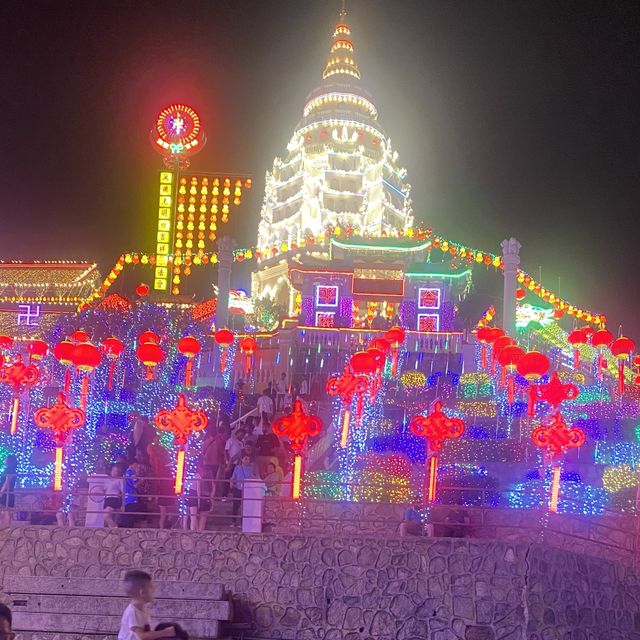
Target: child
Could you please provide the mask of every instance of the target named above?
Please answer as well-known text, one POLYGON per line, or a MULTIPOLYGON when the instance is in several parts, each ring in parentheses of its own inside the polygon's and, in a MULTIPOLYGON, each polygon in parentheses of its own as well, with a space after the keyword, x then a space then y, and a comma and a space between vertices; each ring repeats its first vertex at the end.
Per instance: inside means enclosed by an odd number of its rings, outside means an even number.
POLYGON ((110 475, 105 482, 104 515, 104 521, 106 526, 110 528, 117 527, 112 513, 120 510, 123 504, 124 488, 124 482, 123 478, 122 467, 117 463, 111 466, 110 475))
POLYGON ((147 607, 154 599, 154 589, 151 576, 143 571, 135 570, 126 571, 124 579, 125 594, 131 598, 131 602, 124 611, 117 640, 158 640, 162 638, 175 638, 175 630, 173 624, 157 631, 151 631, 152 624, 147 607))

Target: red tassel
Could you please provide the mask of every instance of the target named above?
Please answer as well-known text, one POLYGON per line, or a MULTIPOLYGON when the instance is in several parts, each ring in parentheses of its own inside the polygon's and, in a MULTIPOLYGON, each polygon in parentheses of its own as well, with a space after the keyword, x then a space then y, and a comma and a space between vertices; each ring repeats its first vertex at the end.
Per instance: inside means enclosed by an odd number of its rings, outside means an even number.
POLYGON ((359 426, 360 426, 362 417, 363 409, 364 398, 362 393, 359 393, 358 396, 356 412, 356 421, 359 426))
POLYGON ((535 398, 536 388, 531 384, 529 388, 528 401, 528 416, 533 418, 535 411, 535 398))
POLYGON ((575 369, 579 368, 580 362, 580 352, 578 348, 574 349, 574 362, 573 364, 575 369))
POLYGON ((153 370, 151 366, 147 366, 146 369, 146 380, 152 380, 153 378, 153 370))
POLYGON ((394 376, 397 374, 398 362, 398 350, 393 348, 392 359, 391 375, 394 376))
POLYGON ((113 379, 115 368, 115 359, 112 359, 110 363, 109 371, 108 386, 108 390, 111 390, 113 386, 113 379))
POLYGON ((487 353, 486 344, 482 342, 481 349, 481 363, 482 369, 486 369, 487 367, 487 353))
POLYGON ((80 400, 80 404, 82 409, 86 411, 88 394, 89 386, 89 379, 87 374, 82 379, 81 385, 80 400))
POLYGON ((504 367, 502 367, 501 374, 501 386, 504 387, 506 383, 506 368, 504 367))
POLYGON ((225 348, 221 348, 221 370, 223 373, 226 369, 226 350, 225 348))
POLYGON ((515 386, 514 379, 513 375, 510 375, 508 379, 508 402, 511 406, 514 402, 515 392, 515 386))
POLYGON ((491 372, 490 370, 491 376, 495 375, 496 371, 495 370, 495 353, 493 348, 492 347, 491 360, 491 372))
POLYGON ((251 372, 251 357, 253 357, 249 354, 247 354, 246 359, 246 372, 247 376, 250 376, 251 372))
POLYGON ((624 394, 624 360, 620 359, 618 362, 618 391, 621 396, 624 394))
POLYGON ((190 357, 187 361, 186 365, 185 376, 185 386, 189 387, 192 383, 192 373, 193 361, 190 357))
POLYGON ((65 395, 68 395, 70 391, 71 381, 71 373, 70 368, 67 367, 65 373, 64 383, 64 387, 65 395))

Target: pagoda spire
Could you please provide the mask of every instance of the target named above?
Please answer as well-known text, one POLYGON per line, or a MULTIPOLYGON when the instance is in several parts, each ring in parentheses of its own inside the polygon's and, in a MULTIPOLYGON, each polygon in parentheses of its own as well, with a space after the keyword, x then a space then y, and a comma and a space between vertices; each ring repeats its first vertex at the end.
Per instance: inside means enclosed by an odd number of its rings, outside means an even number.
POLYGON ((339 14, 339 18, 333 34, 332 41, 331 50, 326 62, 323 74, 323 80, 339 74, 346 75, 360 79, 361 77, 360 71, 354 56, 354 50, 353 43, 351 39, 351 30, 347 23, 346 19, 347 13, 344 0, 339 14))

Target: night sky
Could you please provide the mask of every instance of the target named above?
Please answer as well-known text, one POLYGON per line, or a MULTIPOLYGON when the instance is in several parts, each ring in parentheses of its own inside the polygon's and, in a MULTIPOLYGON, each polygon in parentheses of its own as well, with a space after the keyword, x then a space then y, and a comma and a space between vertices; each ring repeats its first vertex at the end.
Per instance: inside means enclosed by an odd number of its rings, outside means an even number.
MULTIPOLYGON (((417 220, 456 240, 481 249, 498 250, 500 240, 513 234, 523 243, 523 267, 536 276, 541 265, 544 285, 560 292, 576 304, 609 315, 614 333, 622 321, 626 333, 640 341, 638 265, 640 185, 640 74, 640 5, 636 2, 578 2, 350 0, 347 5, 364 86, 373 93, 384 126, 408 170, 417 220)), ((149 143, 149 131, 160 108, 174 101, 183 101, 199 110, 210 142, 191 164, 195 170, 252 174, 255 188, 227 227, 241 245, 254 244, 265 171, 285 149, 308 92, 319 81, 340 2, 336 1, 143 1, 93 0, 37 2, 6 0, 0 9, 0 123, 1 259, 97 259, 105 272, 124 249, 152 250, 155 229, 157 174, 162 162, 149 143)))

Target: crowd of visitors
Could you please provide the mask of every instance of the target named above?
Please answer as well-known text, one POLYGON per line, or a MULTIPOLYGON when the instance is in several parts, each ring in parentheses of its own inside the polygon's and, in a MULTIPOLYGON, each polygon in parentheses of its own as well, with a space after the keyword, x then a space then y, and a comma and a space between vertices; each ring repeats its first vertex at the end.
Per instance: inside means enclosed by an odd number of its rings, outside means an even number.
POLYGON ((131 417, 134 422, 130 444, 127 450, 128 458, 110 465, 104 484, 104 522, 107 527, 131 527, 151 513, 158 514, 158 527, 163 528, 181 526, 186 529, 203 531, 215 503, 231 502, 231 524, 238 527, 243 485, 249 479, 264 479, 268 495, 278 495, 287 469, 288 453, 270 428, 276 414, 274 402, 264 391, 258 401, 259 416, 249 416, 232 430, 228 417, 222 413, 216 422, 212 418, 205 432, 199 456, 187 476, 184 487, 186 511, 178 521, 176 517, 179 507, 174 491, 170 456, 166 449, 159 444, 156 433, 138 414, 131 417))

